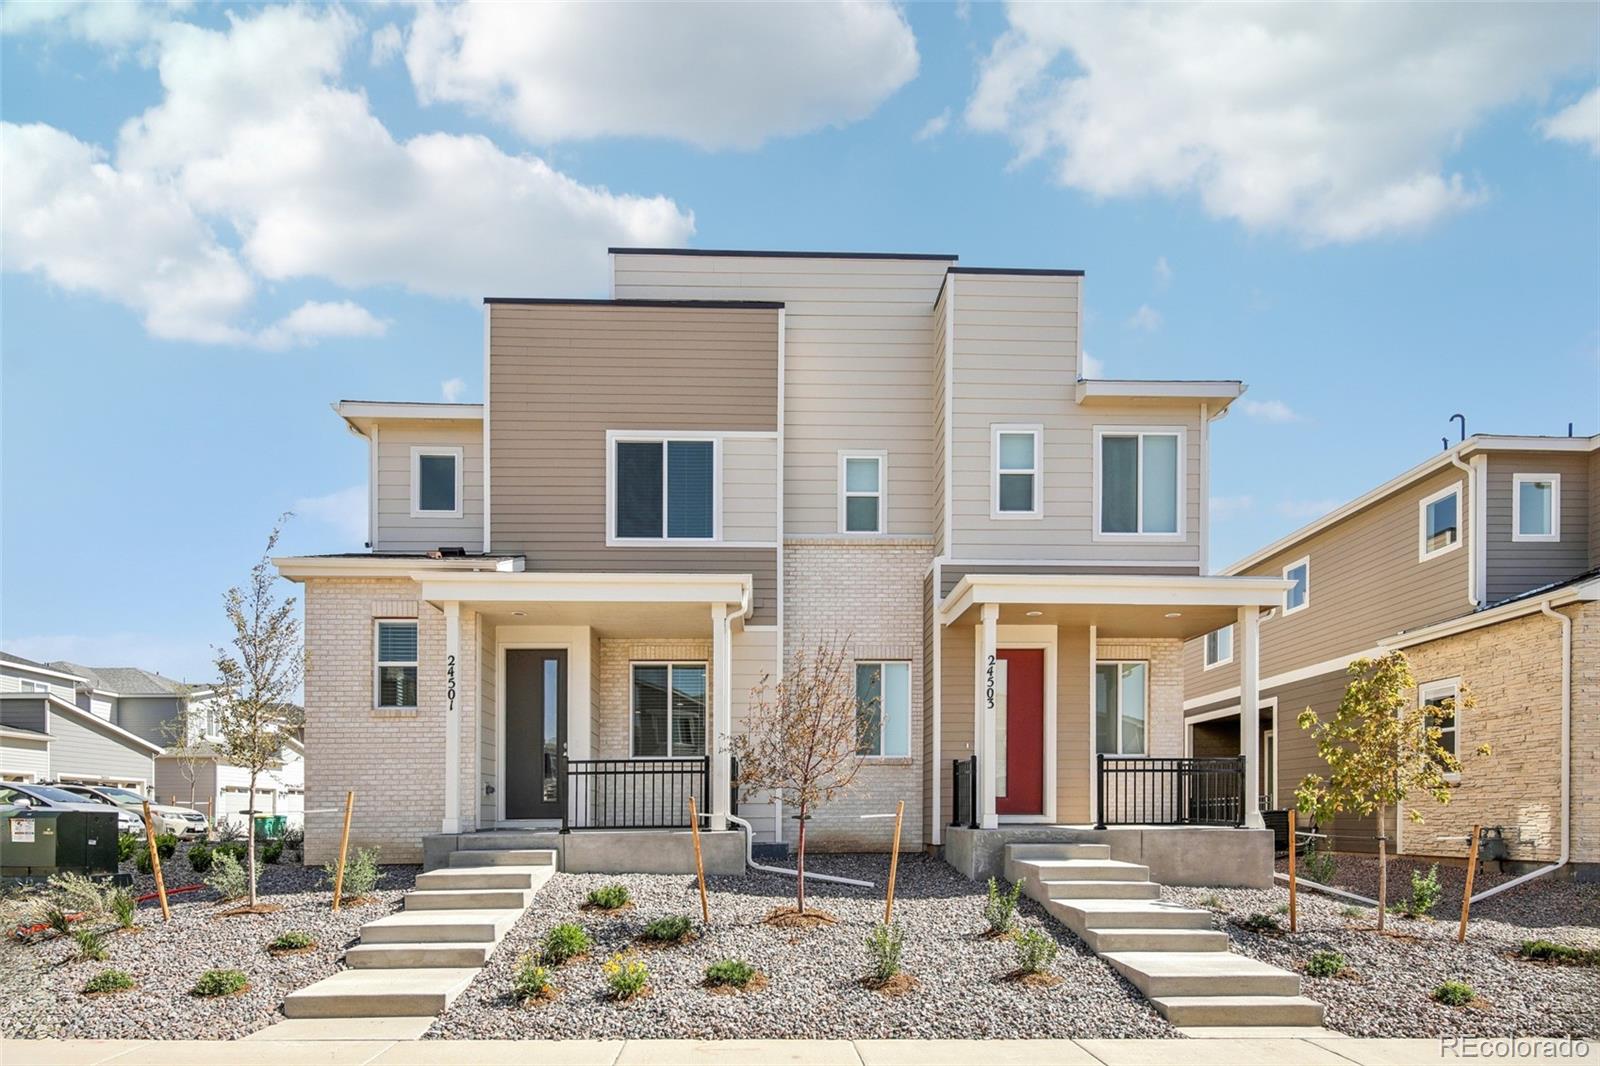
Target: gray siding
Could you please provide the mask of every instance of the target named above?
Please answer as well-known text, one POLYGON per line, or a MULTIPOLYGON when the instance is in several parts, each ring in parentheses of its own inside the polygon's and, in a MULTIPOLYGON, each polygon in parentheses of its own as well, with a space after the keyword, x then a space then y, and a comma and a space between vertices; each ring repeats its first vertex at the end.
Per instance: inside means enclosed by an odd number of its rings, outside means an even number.
POLYGON ((75 688, 73 684, 54 676, 31 670, 22 664, 4 661, 0 665, 0 692, 14 692, 23 691, 23 680, 47 686, 50 694, 70 703, 77 700, 75 688))
POLYGON ((13 696, 0 700, 0 725, 42 733, 49 732, 49 716, 46 709, 48 702, 46 697, 42 694, 37 697, 25 697, 13 696))
POLYGON ((474 552, 481 551, 483 540, 483 429, 480 421, 384 420, 376 428, 376 441, 370 445, 376 449, 372 546, 375 551, 426 551, 441 547, 461 547, 474 552), (438 446, 462 449, 462 514, 459 518, 433 515, 413 517, 411 513, 412 483, 412 448, 420 446, 438 446))
POLYGON ((0 777, 41 781, 50 777, 49 745, 46 739, 35 740, 10 737, 0 737, 0 777))
POLYGON ((218 769, 215 761, 207 759, 185 767, 183 760, 168 757, 155 759, 155 799, 160 802, 195 808, 215 820, 216 814, 218 769), (188 776, 192 768, 193 780, 188 776))
POLYGON ((123 696, 118 699, 115 714, 115 725, 158 746, 166 747, 170 742, 161 729, 164 724, 178 719, 181 714, 181 700, 175 697, 145 697, 123 696))
POLYGON ((150 784, 154 782, 155 772, 153 754, 133 746, 98 723, 93 724, 82 716, 51 707, 49 711, 49 730, 53 738, 51 749, 52 775, 58 778, 74 776, 137 780, 150 784))
POLYGON ((1582 453, 1514 453, 1490 452, 1487 464, 1486 511, 1487 541, 1486 569, 1488 602, 1495 602, 1540 586, 1572 578, 1589 570, 1590 457, 1582 453), (1513 474, 1557 474, 1560 488, 1560 540, 1556 542, 1518 542, 1513 540, 1513 474))

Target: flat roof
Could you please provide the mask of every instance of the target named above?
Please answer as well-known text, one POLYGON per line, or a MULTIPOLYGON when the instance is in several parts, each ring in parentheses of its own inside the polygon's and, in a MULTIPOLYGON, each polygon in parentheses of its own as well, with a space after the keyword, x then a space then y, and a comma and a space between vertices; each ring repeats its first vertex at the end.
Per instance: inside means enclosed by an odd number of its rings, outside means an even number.
POLYGON ((951 266, 946 273, 959 274, 990 275, 1081 277, 1085 275, 1084 269, 1064 268, 1024 268, 951 266))
POLYGON ((780 301, 713 299, 698 300, 692 299, 592 298, 495 297, 483 297, 483 304, 601 306, 630 307, 724 309, 781 309, 786 305, 780 301))
POLYGON ((754 250, 642 247, 609 247, 608 252, 612 254, 773 258, 811 258, 885 260, 923 260, 956 261, 959 257, 953 254, 828 251, 754 250))

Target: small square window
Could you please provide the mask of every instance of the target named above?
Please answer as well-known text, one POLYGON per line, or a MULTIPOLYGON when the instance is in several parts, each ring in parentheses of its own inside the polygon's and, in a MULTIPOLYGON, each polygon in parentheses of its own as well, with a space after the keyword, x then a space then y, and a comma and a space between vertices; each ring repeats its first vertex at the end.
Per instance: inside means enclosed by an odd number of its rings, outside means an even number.
POLYGON ((1284 594, 1284 614, 1287 616, 1305 608, 1309 605, 1309 559, 1302 559, 1290 565, 1283 570, 1283 577, 1291 581, 1292 585, 1284 594))
POLYGON ((1425 560, 1455 549, 1460 543, 1460 483, 1422 499, 1419 505, 1419 560, 1425 560))
POLYGON ((841 531, 848 533, 881 533, 885 531, 884 523, 885 471, 886 457, 884 453, 850 453, 840 452, 840 515, 841 531))
POLYGON ((1558 474, 1530 474, 1518 473, 1513 475, 1513 540, 1519 542, 1560 542, 1560 479, 1558 474))
POLYGON ((462 513, 462 448, 417 447, 412 449, 411 492, 411 509, 413 517, 460 517, 462 513))

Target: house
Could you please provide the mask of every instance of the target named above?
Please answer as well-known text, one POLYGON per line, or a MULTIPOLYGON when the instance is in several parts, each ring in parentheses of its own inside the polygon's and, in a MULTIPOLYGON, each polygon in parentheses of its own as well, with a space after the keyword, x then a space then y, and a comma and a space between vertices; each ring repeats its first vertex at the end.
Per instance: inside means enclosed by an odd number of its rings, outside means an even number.
MULTIPOLYGON (((1485 826, 1513 864, 1600 863, 1600 585, 1600 437, 1471 436, 1226 569, 1227 575, 1279 576, 1292 584, 1260 628, 1259 741, 1262 803, 1269 809, 1288 808, 1302 777, 1326 770, 1296 718, 1306 707, 1327 718, 1343 694, 1349 662, 1397 648, 1409 655, 1418 684, 1413 698, 1425 704, 1455 697, 1466 684, 1477 701, 1445 724, 1441 741, 1466 762, 1445 808, 1423 800, 1421 824, 1391 818, 1384 831, 1399 854, 1461 857, 1474 824, 1485 826), (1486 742, 1494 752, 1481 760, 1470 753, 1486 742)), ((1186 648, 1183 726, 1187 751, 1199 756, 1240 745, 1239 635, 1223 627, 1186 648)), ((1375 819, 1341 815, 1326 830, 1338 850, 1374 850, 1375 819)))
POLYGON ((0 651, 0 780, 30 782, 51 780, 114 785, 147 794, 155 780, 155 758, 162 750, 161 743, 125 726, 116 713, 115 698, 97 689, 90 678, 59 663, 42 663, 0 651))
MULTIPOLYGON (((214 730, 209 734, 198 732, 187 747, 169 746, 156 760, 156 796, 163 802, 200 810, 218 824, 229 822, 243 829, 250 809, 249 770, 230 763, 218 748, 214 730)), ((257 776, 254 807, 257 815, 285 815, 290 827, 303 828, 305 747, 297 737, 285 737, 277 764, 257 776)))
MULTIPOLYGON (((963 268, 953 256, 615 249, 611 299, 487 298, 483 405, 345 400, 334 411, 368 447, 369 552, 275 559, 282 575, 305 585, 307 808, 337 809, 356 792, 353 844, 381 847, 386 860, 435 862, 475 831, 564 829, 567 849, 611 831, 686 827, 686 797, 698 799, 715 850, 734 816, 728 739, 746 720, 751 690, 799 650, 846 640, 864 707, 860 744, 867 761, 850 795, 814 814, 809 839, 824 849, 887 849, 896 801, 907 803, 902 848, 938 849, 971 876, 997 869, 1003 841, 1088 838, 1100 826, 1163 824, 1211 884, 1270 881, 1270 834, 1230 828, 1260 823, 1255 745, 1214 760, 1184 760, 1184 642, 1231 623, 1247 636, 1290 585, 1281 575, 1209 576, 1206 565, 1209 432, 1244 388, 1238 381, 1083 380, 1080 270, 963 268)), ((740 794, 736 812, 762 840, 792 839, 794 820, 767 796, 740 794)), ((610 869, 647 869, 647 846, 638 834, 608 843, 610 869)), ((306 861, 324 861, 337 845, 336 817, 308 823, 306 861)), ((1244 653, 1238 683, 1251 693, 1255 661, 1244 653)))

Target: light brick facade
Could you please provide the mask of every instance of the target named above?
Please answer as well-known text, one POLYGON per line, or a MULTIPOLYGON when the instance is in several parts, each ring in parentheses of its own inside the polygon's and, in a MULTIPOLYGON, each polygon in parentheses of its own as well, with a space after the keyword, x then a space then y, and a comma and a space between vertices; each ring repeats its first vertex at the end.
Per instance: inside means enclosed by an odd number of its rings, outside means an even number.
POLYGON ((631 714, 631 665, 636 662, 698 663, 707 665, 707 714, 706 737, 711 738, 710 711, 714 671, 710 669, 713 643, 709 640, 678 639, 658 640, 636 639, 600 639, 599 683, 593 711, 592 758, 630 758, 631 714))
MULTIPOLYGON (((1148 675, 1147 738, 1146 755, 1162 757, 1181 757, 1184 753, 1183 693, 1184 689, 1183 640, 1155 640, 1102 639, 1097 642, 1096 661, 1130 660, 1147 662, 1148 675)), ((1064 774, 1077 768, 1061 766, 1057 772, 1064 774)))

